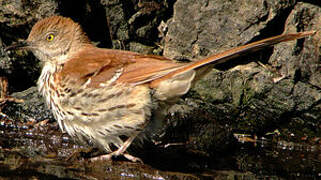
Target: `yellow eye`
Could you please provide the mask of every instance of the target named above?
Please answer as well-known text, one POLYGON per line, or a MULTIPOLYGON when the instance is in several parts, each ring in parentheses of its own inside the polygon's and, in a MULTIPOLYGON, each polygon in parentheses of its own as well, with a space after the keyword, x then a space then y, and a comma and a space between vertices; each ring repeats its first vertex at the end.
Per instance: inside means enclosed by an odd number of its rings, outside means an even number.
POLYGON ((53 41, 55 36, 53 34, 49 34, 46 38, 46 40, 50 42, 51 41, 53 41))

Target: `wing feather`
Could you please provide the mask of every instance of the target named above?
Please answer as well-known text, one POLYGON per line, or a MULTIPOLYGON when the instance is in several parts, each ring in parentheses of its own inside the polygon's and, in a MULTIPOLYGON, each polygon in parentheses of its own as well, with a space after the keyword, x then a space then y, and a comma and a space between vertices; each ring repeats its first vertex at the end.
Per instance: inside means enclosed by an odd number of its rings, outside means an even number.
POLYGON ((76 56, 72 58, 65 64, 60 72, 61 77, 63 77, 81 84, 88 81, 90 79, 89 87, 99 87, 101 83, 106 83, 116 75, 122 68, 121 75, 117 78, 116 82, 133 84, 134 85, 141 84, 152 81, 178 69, 179 68, 185 65, 185 63, 179 63, 161 56, 149 55, 144 55, 133 52, 107 49, 102 49, 94 47, 90 48, 87 48, 76 56))

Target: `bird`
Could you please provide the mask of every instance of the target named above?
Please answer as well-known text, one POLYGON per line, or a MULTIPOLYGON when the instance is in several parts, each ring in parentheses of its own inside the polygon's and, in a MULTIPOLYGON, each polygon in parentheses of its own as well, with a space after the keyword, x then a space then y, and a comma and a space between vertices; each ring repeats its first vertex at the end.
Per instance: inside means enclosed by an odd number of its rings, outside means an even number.
POLYGON ((67 133, 77 141, 85 144, 89 143, 105 151, 106 154, 91 158, 92 160, 103 159, 111 159, 115 156, 122 156, 133 162, 141 161, 141 159, 128 153, 127 149, 138 135, 154 122, 161 121, 161 117, 177 98, 187 93, 196 81, 209 71, 213 66, 247 53, 282 42, 298 39, 313 35, 317 31, 308 31, 289 34, 283 34, 233 48, 194 62, 179 62, 162 56, 142 54, 124 50, 109 49, 95 47, 79 24, 75 22, 70 18, 61 16, 51 16, 38 21, 32 28, 27 39, 11 45, 5 48, 6 51, 18 49, 30 50, 43 64, 42 71, 37 83, 39 92, 44 96, 47 105, 52 111, 62 131, 67 133))

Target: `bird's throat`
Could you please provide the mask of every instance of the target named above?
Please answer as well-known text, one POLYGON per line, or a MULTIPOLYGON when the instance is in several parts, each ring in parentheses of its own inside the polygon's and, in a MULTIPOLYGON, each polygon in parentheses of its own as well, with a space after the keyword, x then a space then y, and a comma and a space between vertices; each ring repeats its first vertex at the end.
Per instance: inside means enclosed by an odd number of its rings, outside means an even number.
POLYGON ((64 130, 63 127, 62 122, 63 118, 64 118, 60 112, 61 109, 60 104, 57 97, 58 96, 55 84, 54 74, 61 68, 60 66, 49 62, 46 62, 43 68, 40 76, 38 80, 38 89, 40 93, 44 96, 47 106, 52 110, 53 114, 57 120, 59 125, 62 130, 64 130))

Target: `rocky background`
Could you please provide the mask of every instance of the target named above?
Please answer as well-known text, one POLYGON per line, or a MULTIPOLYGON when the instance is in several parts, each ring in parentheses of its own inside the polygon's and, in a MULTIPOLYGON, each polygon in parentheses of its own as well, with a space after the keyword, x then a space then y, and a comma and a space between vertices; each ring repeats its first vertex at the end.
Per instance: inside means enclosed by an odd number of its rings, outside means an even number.
MULTIPOLYGON (((286 1, 272 0, 197 0, 81 0, 75 1, 43 0, 0 0, 0 76, 7 78, 9 83, 9 94, 16 98, 23 99, 25 103, 5 102, 0 106, 7 119, 22 123, 48 121, 52 124, 56 123, 44 104, 35 87, 41 68, 39 61, 30 53, 23 51, 5 53, 3 48, 21 39, 25 39, 34 23, 43 18, 53 15, 67 16, 80 23, 91 40, 99 47, 129 50, 147 54, 155 54, 182 61, 194 61, 215 53, 234 47, 282 33, 289 33, 312 30, 321 30, 321 3, 313 0, 290 0, 286 1)), ((321 63, 320 58, 321 32, 312 37, 280 44, 249 55, 238 58, 217 67, 197 83, 193 89, 172 108, 165 127, 159 135, 141 147, 135 147, 131 150, 142 158, 144 162, 156 170, 151 170, 142 164, 138 169, 154 177, 157 169, 193 173, 186 176, 191 179, 206 176, 200 174, 206 170, 224 169, 226 161, 218 158, 232 153, 237 146, 235 134, 246 134, 262 136, 275 132, 279 139, 300 143, 304 139, 316 139, 317 144, 321 135, 321 63)), ((44 176, 76 178, 79 174, 60 174, 39 170, 39 166, 30 163, 37 168, 26 168, 40 177, 44 176)), ((244 176, 244 174, 213 174, 209 177, 227 177, 244 176)), ((128 164, 115 164, 128 172, 128 164)), ((185 177, 184 175, 162 174, 166 177, 185 177)), ((116 175, 118 177, 120 169, 112 168, 116 175)), ((252 170, 248 177, 256 177, 252 170)), ((66 165, 57 163, 58 168, 66 165)), ((234 164, 232 170, 239 170, 234 164)), ((246 172, 250 168, 242 167, 246 172)), ((142 173, 135 176, 142 177, 142 173)), ((2 94, 2 99, 7 95, 2 94)), ((12 167, 4 163, 6 167, 12 167)))

